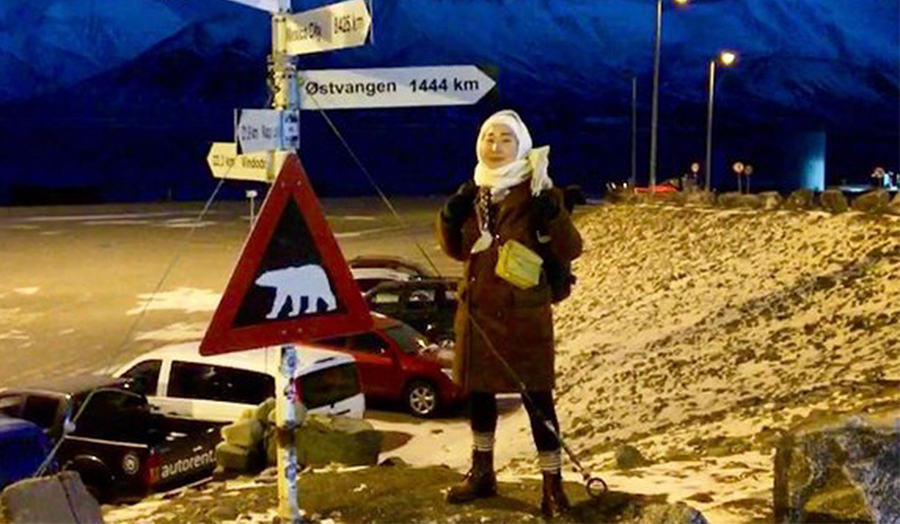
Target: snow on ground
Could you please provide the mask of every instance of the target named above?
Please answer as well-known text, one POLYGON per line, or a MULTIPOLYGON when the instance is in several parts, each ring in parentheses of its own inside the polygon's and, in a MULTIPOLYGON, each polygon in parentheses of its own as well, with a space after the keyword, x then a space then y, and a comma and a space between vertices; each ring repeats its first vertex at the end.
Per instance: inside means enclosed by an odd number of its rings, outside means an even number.
MULTIPOLYGON (((586 468, 604 479, 611 489, 635 493, 667 493, 671 502, 681 500, 701 510, 711 523, 738 523, 771 517, 772 443, 778 431, 821 413, 881 411, 897 419, 900 399, 900 220, 892 217, 874 217, 853 213, 839 214, 717 210, 650 206, 603 206, 577 216, 586 251, 573 268, 579 279, 573 295, 556 308, 557 362, 557 407, 566 440, 586 468), (615 449, 622 444, 634 444, 653 464, 625 471, 615 467, 615 449)), ((445 464, 461 471, 468 469, 471 439, 466 420, 400 422, 371 420, 379 430, 409 434, 413 437, 402 446, 382 453, 382 459, 395 455, 416 466, 445 464)), ((506 410, 498 426, 496 460, 501 481, 539 474, 527 416, 522 409, 506 410)), ((162 302, 194 301, 198 294, 183 290, 162 302)), ((568 462, 565 475, 572 482, 582 480, 568 462)), ((130 521, 117 513, 112 521, 130 521)))
POLYGON ((211 311, 215 310, 221 297, 221 293, 206 289, 181 287, 175 290, 155 293, 146 293, 138 295, 139 303, 137 307, 127 311, 128 315, 140 314, 146 310, 182 310, 188 313, 211 311))
MULTIPOLYGON (((565 437, 586 467, 603 477, 612 489, 644 493, 668 493, 671 501, 682 500, 702 510, 712 522, 740 522, 753 518, 771 504, 772 448, 764 444, 772 432, 819 412, 855 412, 885 402, 896 417, 900 369, 900 219, 851 213, 839 214, 716 210, 649 206, 605 206, 579 217, 578 224, 585 241, 585 254, 574 264, 578 282, 573 295, 555 309, 558 362, 557 406, 565 437), (614 468, 614 450, 623 443, 633 444, 655 464, 634 472, 614 468)), ((407 445, 384 455, 397 455, 414 464, 445 464, 464 471, 468 466, 470 436, 465 423, 440 424, 440 431, 420 425, 375 425, 417 434, 407 445)), ((497 461, 502 478, 537 474, 527 415, 521 409, 501 419, 498 429, 497 461)), ((580 480, 580 474, 566 473, 571 480, 580 480)))

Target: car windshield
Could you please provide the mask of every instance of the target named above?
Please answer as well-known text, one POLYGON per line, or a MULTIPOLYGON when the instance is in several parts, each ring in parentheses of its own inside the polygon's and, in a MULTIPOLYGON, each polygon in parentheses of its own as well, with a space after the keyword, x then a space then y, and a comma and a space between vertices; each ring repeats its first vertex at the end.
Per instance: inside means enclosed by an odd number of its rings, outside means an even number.
POLYGON ((404 353, 411 354, 418 354, 423 350, 430 345, 427 339, 417 331, 411 327, 405 324, 398 324, 385 330, 388 336, 395 340, 398 346, 404 353))

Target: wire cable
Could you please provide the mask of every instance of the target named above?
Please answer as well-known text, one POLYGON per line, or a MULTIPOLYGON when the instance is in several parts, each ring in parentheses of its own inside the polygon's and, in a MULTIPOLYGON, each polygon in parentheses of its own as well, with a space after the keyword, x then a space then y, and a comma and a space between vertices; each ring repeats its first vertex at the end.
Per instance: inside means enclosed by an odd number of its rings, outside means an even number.
POLYGON ((335 135, 347 151, 353 161, 365 176, 367 180, 377 193, 379 197, 402 228, 404 235, 415 244, 418 250, 428 263, 434 272, 441 277, 441 273, 433 259, 416 239, 412 235, 410 226, 401 216, 377 183, 374 178, 358 157, 337 127, 321 106, 315 96, 316 95, 309 94, 319 113, 324 119, 335 135))

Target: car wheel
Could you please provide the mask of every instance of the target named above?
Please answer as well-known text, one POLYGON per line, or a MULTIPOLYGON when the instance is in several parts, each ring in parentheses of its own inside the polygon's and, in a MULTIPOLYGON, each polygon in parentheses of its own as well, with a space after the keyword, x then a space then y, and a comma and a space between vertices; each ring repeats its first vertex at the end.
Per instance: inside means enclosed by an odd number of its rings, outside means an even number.
POLYGON ((428 382, 424 381, 413 381, 407 388, 405 392, 404 399, 407 410, 413 415, 419 417, 430 417, 435 415, 438 410, 439 404, 438 394, 435 386, 428 382))

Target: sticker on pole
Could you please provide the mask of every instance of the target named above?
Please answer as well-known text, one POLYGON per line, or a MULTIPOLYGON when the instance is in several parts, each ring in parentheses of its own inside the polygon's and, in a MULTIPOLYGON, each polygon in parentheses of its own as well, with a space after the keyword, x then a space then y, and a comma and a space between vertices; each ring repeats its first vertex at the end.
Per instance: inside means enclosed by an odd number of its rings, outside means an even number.
POLYGON ((366 331, 372 324, 371 316, 337 243, 326 221, 300 161, 294 153, 287 158, 265 201, 200 346, 201 355, 210 355, 315 339, 339 334, 366 331))

